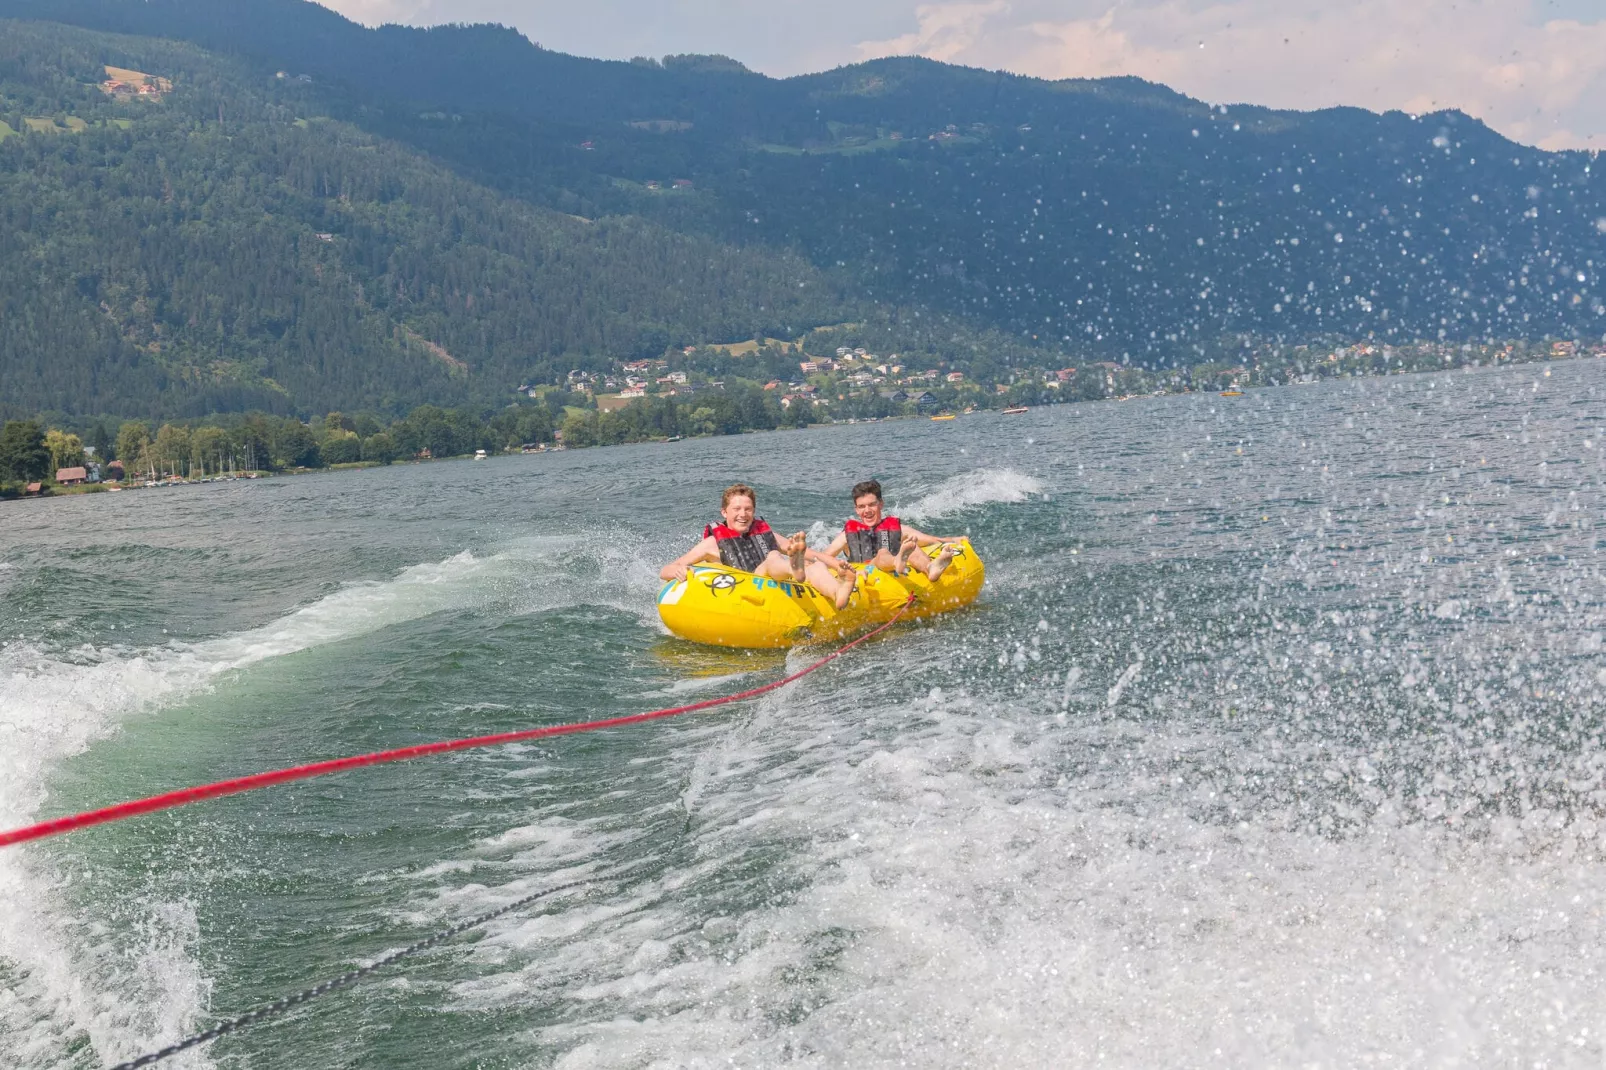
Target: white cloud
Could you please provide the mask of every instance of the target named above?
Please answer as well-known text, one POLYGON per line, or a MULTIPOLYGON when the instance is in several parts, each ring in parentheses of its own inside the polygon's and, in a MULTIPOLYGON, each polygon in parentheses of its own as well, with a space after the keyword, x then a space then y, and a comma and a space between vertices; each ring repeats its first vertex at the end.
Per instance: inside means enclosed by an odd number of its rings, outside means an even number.
POLYGON ((919 29, 888 40, 863 42, 856 47, 862 59, 886 56, 921 55, 935 60, 952 61, 975 46, 989 18, 1009 13, 1010 5, 1004 0, 992 0, 985 3, 968 2, 920 5, 914 10, 919 29))
POLYGON ((888 41, 863 43, 860 54, 929 37, 933 47, 898 48, 947 60, 1053 78, 1136 74, 1208 100, 1305 109, 1342 105, 1416 112, 1458 107, 1510 136, 1547 147, 1606 147, 1606 8, 1592 22, 1544 17, 1537 3, 1506 0, 1351 0, 1132 0, 1112 6, 1079 0, 1019 0, 1001 10, 971 2, 917 8, 918 32, 888 41))

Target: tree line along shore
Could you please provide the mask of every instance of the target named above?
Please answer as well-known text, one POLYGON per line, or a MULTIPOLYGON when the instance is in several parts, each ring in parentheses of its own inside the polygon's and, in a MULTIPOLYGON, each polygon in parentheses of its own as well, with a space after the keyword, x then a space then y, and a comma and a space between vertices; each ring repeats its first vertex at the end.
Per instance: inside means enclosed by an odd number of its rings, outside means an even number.
POLYGON ((946 368, 906 368, 899 359, 842 347, 836 359, 796 360, 802 352, 782 343, 760 343, 738 356, 728 346, 688 350, 668 375, 669 361, 637 361, 608 373, 572 372, 567 386, 527 387, 512 404, 497 410, 420 405, 403 415, 333 412, 309 419, 252 412, 166 422, 44 415, 7 421, 0 429, 0 497, 79 492, 173 480, 330 468, 555 448, 577 448, 917 415, 970 408, 1038 405, 1308 383, 1326 379, 1442 370, 1606 355, 1606 343, 1538 342, 1310 345, 1246 347, 1242 363, 1218 360, 1178 369, 1143 369, 1104 361, 1076 368, 984 370, 981 377, 946 368), (732 372, 775 376, 761 382, 732 372))

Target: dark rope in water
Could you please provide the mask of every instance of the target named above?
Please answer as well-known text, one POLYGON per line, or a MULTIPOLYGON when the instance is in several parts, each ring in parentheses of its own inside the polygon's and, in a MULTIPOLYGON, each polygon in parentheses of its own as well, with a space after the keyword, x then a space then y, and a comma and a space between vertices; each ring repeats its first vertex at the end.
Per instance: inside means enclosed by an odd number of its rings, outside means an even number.
POLYGON ((117 1065, 111 1070, 133 1070, 150 1065, 243 1028, 270 1020, 312 1000, 350 985, 400 960, 434 947, 456 936, 531 904, 542 898, 596 883, 602 878, 588 878, 535 892, 494 910, 466 920, 356 969, 218 1024, 202 1032, 194 1034, 159 1050, 117 1065))
MULTIPOLYGON (((630 725, 707 709, 763 695, 810 674, 896 624, 915 601, 913 594, 888 620, 800 670, 778 680, 746 691, 681 706, 590 722, 582 722, 420 745, 272 771, 177 791, 7 831, 0 831, 0 847, 216 797, 368 765, 398 761, 451 751, 630 725)), ((490 912, 469 919, 357 969, 258 1008, 131 1061, 118 1064, 111 1070, 136 1070, 249 1026, 275 1018, 298 1006, 349 985, 408 956, 414 955, 542 898, 596 882, 596 877, 539 891, 490 912)))

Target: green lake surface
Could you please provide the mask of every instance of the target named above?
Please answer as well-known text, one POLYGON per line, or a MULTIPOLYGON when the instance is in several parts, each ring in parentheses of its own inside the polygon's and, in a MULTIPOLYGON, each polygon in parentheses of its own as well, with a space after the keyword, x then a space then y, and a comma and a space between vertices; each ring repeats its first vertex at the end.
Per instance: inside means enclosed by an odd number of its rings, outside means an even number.
POLYGON ((692 544, 728 481, 751 481, 771 524, 825 540, 849 513, 852 482, 879 476, 895 513, 936 535, 968 533, 988 564, 988 586, 971 610, 897 629, 777 694, 676 720, 368 769, 213 801, 0 852, 0 1066, 92 1068, 131 1058, 551 884, 596 879, 168 1066, 560 1068, 1600 1065, 1606 1050, 1606 772, 1601 531, 1606 362, 1576 362, 1291 388, 864 425, 0 504, 0 822, 7 826, 216 779, 387 747, 630 713, 757 686, 819 653, 747 654, 699 648, 667 637, 654 611, 658 566, 692 544))

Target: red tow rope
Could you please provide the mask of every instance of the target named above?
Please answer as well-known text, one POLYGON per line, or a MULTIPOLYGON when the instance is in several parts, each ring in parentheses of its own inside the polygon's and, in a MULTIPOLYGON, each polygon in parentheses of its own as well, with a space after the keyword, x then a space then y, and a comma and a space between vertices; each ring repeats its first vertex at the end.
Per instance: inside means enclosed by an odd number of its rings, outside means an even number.
POLYGON ((308 779, 354 768, 413 759, 436 754, 631 725, 704 710, 763 695, 810 674, 895 624, 913 601, 913 595, 889 620, 799 671, 771 683, 742 692, 686 705, 611 718, 417 745, 274 770, 165 793, 0 832, 0 847, 47 838, 82 828, 108 823, 217 797, 249 791, 291 781, 308 779))

